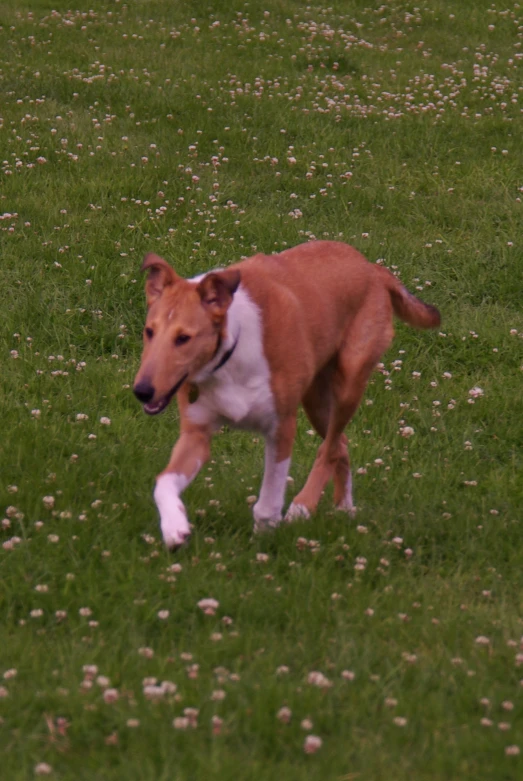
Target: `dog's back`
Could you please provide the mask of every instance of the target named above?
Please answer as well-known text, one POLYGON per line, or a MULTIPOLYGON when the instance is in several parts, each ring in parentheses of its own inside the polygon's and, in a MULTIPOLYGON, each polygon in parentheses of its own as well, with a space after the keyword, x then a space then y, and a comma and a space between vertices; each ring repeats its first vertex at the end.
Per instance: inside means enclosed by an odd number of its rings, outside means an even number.
POLYGON ((301 359, 295 362, 323 366, 346 339, 354 321, 364 319, 368 324, 369 331, 381 332, 384 342, 392 338, 392 313, 416 328, 433 328, 439 324, 439 312, 409 293, 389 270, 367 261, 355 248, 341 242, 317 241, 302 244, 277 254, 268 256, 260 254, 235 265, 241 274, 242 283, 263 312, 267 348, 274 361, 280 351, 289 360, 288 342, 295 344, 295 351, 301 353, 301 359))

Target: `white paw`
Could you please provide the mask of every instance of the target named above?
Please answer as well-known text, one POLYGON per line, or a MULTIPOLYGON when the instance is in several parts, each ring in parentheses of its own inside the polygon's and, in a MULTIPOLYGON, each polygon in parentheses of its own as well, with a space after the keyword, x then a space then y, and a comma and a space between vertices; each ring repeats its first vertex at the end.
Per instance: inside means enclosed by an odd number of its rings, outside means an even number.
POLYGON ((310 511, 303 505, 299 504, 291 503, 285 516, 285 521, 290 522, 301 518, 310 519, 310 511))
POLYGON ((176 479, 173 480, 171 475, 162 475, 157 481, 154 496, 160 515, 160 524, 163 538, 165 543, 168 548, 173 548, 182 544, 187 541, 191 533, 191 527, 187 517, 186 511, 176 489, 176 479))
POLYGON ((191 527, 186 514, 185 508, 180 499, 178 502, 160 515, 160 522, 163 539, 168 548, 178 547, 187 541, 191 533, 191 527))
POLYGON ((258 502, 253 507, 254 526, 253 529, 255 533, 258 533, 270 530, 276 528, 281 523, 282 517, 281 512, 277 511, 277 510, 265 507, 258 502))
POLYGON ((346 512, 351 518, 355 517, 357 511, 357 507, 350 502, 344 500, 336 506, 336 510, 346 512))

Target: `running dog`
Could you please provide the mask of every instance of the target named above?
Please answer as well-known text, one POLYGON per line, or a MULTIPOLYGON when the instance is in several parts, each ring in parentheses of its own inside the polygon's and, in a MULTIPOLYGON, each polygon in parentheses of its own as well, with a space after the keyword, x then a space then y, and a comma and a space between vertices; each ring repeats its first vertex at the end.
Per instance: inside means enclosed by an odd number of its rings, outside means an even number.
POLYGON ((145 256, 141 271, 147 271, 146 296, 148 306, 141 363, 133 388, 147 415, 162 413, 176 393, 182 428, 166 469, 157 476, 154 497, 159 512, 163 540, 172 549, 187 541, 191 528, 180 495, 210 457, 211 435, 224 424, 259 432, 265 437, 265 469, 259 496, 253 508, 254 528, 258 531, 280 524, 300 403, 322 441, 306 484, 291 503, 283 520, 311 517, 326 485, 333 478, 335 506, 351 515, 354 511, 350 465, 345 428, 358 408, 371 372, 393 340, 392 313, 415 328, 436 328, 440 322, 439 310, 410 294, 388 269, 368 262, 356 249, 340 242, 314 241, 268 256, 259 254, 232 266, 191 279, 180 278, 166 261, 153 253, 145 256))

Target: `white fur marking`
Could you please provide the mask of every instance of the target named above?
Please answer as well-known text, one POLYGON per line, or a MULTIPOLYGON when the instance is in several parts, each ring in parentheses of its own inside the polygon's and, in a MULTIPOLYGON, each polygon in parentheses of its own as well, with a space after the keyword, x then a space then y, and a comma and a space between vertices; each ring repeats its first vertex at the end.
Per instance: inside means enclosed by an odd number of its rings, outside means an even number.
POLYGON ((233 298, 227 317, 227 335, 219 353, 213 361, 201 370, 193 379, 198 384, 200 393, 197 401, 189 407, 187 414, 193 422, 202 425, 214 425, 218 427, 225 422, 235 427, 257 430, 269 436, 273 432, 276 424, 276 414, 271 385, 271 373, 263 348, 263 340, 261 312, 241 284, 233 298), (238 339, 234 352, 225 365, 213 373, 213 369, 219 362, 221 356, 234 345, 236 339, 238 339))
POLYGON ((337 509, 339 510, 346 511, 352 518, 356 512, 356 508, 353 503, 352 488, 352 476, 350 470, 347 478, 344 497, 341 502, 337 505, 337 509))
POLYGON ((182 474, 168 473, 160 476, 157 480, 154 492, 154 497, 160 516, 160 522, 162 534, 165 543, 169 548, 183 543, 186 537, 190 535, 191 529, 184 506, 180 498, 180 494, 189 483, 191 479, 182 474))
POLYGON ((276 526, 281 520, 287 480, 291 459, 289 458, 279 462, 275 460, 276 451, 274 443, 267 439, 265 447, 265 469, 259 498, 253 508, 253 514, 255 522, 255 530, 267 525, 276 526))
POLYGON ((310 518, 310 512, 305 506, 300 504, 296 504, 293 502, 289 507, 285 516, 285 520, 289 522, 292 521, 303 518, 308 519, 310 518))

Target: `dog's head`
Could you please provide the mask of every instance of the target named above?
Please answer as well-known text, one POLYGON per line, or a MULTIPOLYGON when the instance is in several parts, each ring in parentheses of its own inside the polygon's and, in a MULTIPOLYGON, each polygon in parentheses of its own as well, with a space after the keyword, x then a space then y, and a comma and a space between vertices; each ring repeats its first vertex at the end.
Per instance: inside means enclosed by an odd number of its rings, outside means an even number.
POLYGON ((145 412, 152 415, 161 412, 184 382, 191 379, 213 358, 224 336, 228 310, 240 281, 240 271, 232 269, 209 273, 199 281, 181 279, 168 263, 153 253, 149 253, 144 259, 142 270, 148 273, 145 289, 148 309, 143 336, 144 344, 140 368, 136 376, 133 390, 138 399, 143 403, 145 412))

